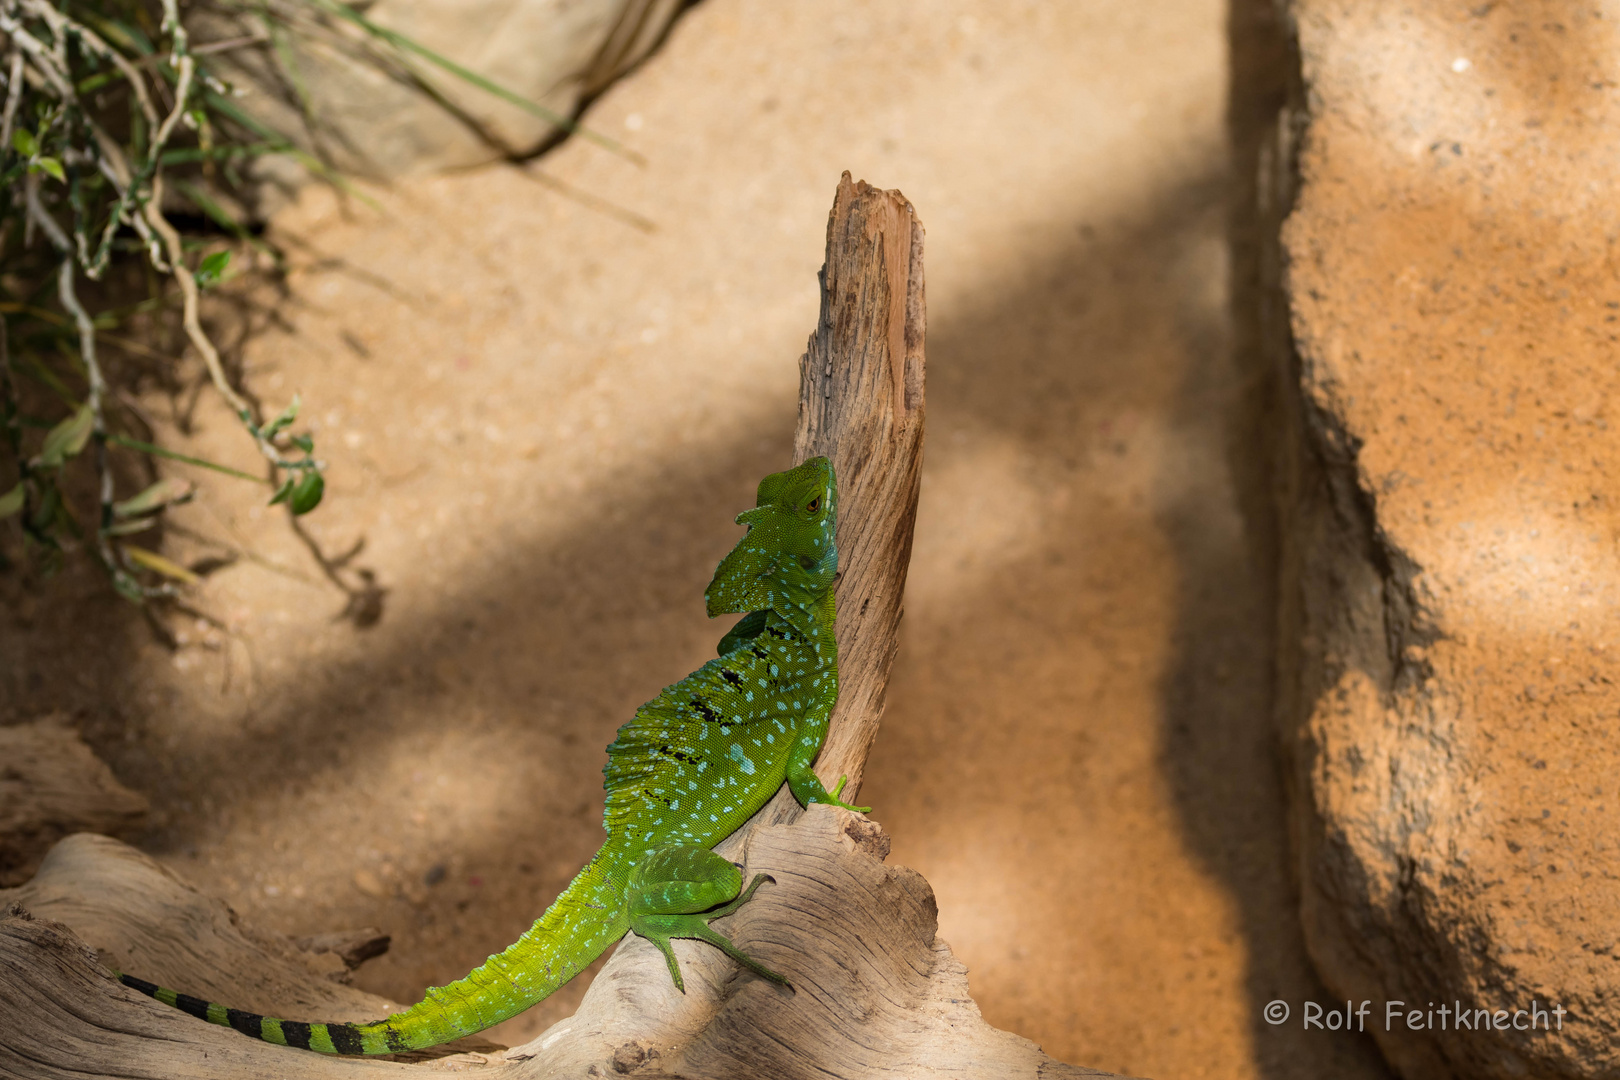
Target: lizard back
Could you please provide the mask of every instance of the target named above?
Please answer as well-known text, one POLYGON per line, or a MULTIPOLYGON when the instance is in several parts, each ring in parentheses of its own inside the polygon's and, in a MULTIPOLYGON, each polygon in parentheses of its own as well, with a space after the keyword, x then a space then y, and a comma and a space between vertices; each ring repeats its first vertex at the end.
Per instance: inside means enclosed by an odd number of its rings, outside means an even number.
POLYGON ((789 620, 769 610, 755 636, 747 637, 640 708, 633 720, 620 729, 604 770, 607 798, 603 821, 611 843, 621 842, 642 856, 665 843, 686 843, 710 847, 745 823, 781 786, 795 738, 794 723, 809 707, 837 698, 836 655, 826 655, 789 620))
MULTIPOLYGON (((835 480, 829 461, 819 457, 760 481, 756 507, 736 517, 750 531, 721 562, 705 595, 709 614, 747 613, 719 644, 720 655, 644 704, 619 731, 604 769, 606 843, 520 939, 459 980, 428 989, 422 1002, 382 1020, 365 1024, 287 1021, 232 1009, 120 974, 122 983, 198 1017, 273 1043, 337 1054, 382 1054, 433 1046, 485 1029, 528 1008, 562 986, 632 927, 626 891, 636 870, 656 863, 654 851, 711 847, 746 822, 787 780, 801 802, 838 801, 811 773, 838 690, 832 585, 837 573, 835 480)), ((706 929, 701 934, 756 971, 785 983, 706 929)), ((670 952, 671 973, 681 982, 670 952)))

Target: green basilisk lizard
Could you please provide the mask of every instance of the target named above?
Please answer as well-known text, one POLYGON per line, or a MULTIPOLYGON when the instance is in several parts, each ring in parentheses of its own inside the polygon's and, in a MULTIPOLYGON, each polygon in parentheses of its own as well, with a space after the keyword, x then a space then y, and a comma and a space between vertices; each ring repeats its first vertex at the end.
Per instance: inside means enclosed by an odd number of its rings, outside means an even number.
POLYGON ((718 656, 641 707, 608 748, 604 845, 522 938, 455 983, 429 989, 421 1003, 374 1023, 313 1023, 265 1017, 198 999, 119 973, 122 983, 202 1019, 272 1043, 336 1054, 385 1054, 429 1047, 482 1031, 527 1009, 560 988, 630 929, 662 950, 677 988, 685 989, 670 938, 704 939, 762 977, 788 986, 787 978, 758 964, 707 924, 746 903, 767 877, 758 874, 744 891, 739 869, 709 849, 744 824, 786 782, 800 804, 828 803, 863 812, 839 800, 844 779, 829 793, 812 771, 838 691, 833 584, 837 572, 835 476, 828 459, 818 457, 760 481, 756 506, 735 519, 749 531, 721 562, 705 594, 708 614, 747 613, 719 642, 718 656))

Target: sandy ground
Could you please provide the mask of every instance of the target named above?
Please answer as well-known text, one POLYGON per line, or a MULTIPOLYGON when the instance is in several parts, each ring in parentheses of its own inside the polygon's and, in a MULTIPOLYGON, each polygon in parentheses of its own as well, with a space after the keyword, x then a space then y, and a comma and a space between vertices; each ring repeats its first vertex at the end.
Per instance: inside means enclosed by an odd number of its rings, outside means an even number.
MULTIPOLYGON (((384 589, 380 620, 359 629, 281 520, 248 485, 211 480, 165 541, 183 559, 242 552, 193 598, 228 629, 183 617, 175 652, 83 571, 32 594, 6 578, 6 719, 67 708, 127 783, 153 796, 158 820, 143 846, 255 922, 295 934, 374 924, 394 934, 393 951, 363 968, 358 983, 405 1003, 514 940, 600 842, 602 748, 637 705, 708 657, 722 628, 704 619, 700 594, 760 476, 789 463, 799 352, 814 321, 825 218, 840 171, 907 193, 927 226, 929 439, 904 642, 862 797, 939 895, 941 932, 963 959, 985 1016, 1068 1061, 1151 1077, 1385 1077, 1365 1037, 1267 1026, 1259 1011, 1272 998, 1326 1000, 1304 957, 1286 868, 1281 795, 1270 735, 1271 596, 1253 364, 1232 314, 1246 248, 1233 242, 1232 56, 1253 54, 1243 24, 1213 0, 780 4, 709 0, 682 18, 666 48, 594 106, 587 119, 648 155, 646 170, 577 141, 534 163, 404 183, 381 195, 381 214, 314 190, 272 223, 295 266, 284 295, 240 286, 253 329, 238 345, 251 388, 274 407, 299 391, 331 469, 328 502, 307 523, 329 553, 365 544, 350 564, 384 589)), ((205 395, 187 449, 251 468, 249 448, 205 395)), ((516 1044, 572 1010, 579 984, 494 1033, 516 1044)))

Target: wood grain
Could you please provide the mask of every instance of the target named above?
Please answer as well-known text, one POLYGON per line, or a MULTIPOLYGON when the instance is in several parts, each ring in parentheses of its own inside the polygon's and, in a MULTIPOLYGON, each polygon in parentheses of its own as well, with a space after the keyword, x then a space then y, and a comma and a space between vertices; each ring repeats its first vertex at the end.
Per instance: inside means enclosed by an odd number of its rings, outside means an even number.
POLYGON ((837 587, 840 696, 817 770, 826 781, 847 773, 846 801, 853 801, 881 716, 888 677, 896 652, 920 484, 923 442, 926 315, 923 264, 924 228, 903 194, 854 182, 844 173, 829 219, 819 321, 802 360, 795 462, 823 454, 832 460, 839 485, 839 548, 842 573, 837 587))

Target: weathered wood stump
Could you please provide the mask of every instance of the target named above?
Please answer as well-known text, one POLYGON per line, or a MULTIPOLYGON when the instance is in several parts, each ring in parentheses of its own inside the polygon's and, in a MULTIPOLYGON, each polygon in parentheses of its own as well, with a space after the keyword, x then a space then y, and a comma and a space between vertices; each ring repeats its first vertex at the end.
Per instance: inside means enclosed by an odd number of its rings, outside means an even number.
MULTIPOLYGON (((171 986, 267 1014, 306 1019, 373 1019, 393 1006, 321 976, 316 959, 289 941, 242 928, 224 905, 202 897, 136 851, 102 838, 77 837, 60 844, 31 884, 0 896, 21 906, 0 918, 0 1074, 44 1079, 358 1076, 363 1072, 496 1070, 522 1080, 633 1074, 642 1077, 1049 1077, 1106 1075, 1052 1061, 1031 1042, 986 1025, 968 994, 965 968, 938 937, 933 891, 915 871, 883 864, 889 842, 875 822, 828 806, 802 811, 785 790, 718 850, 777 883, 723 922, 722 931, 766 965, 792 973, 794 991, 758 979, 703 943, 676 941, 688 991, 678 993, 656 948, 631 934, 597 976, 577 1013, 523 1047, 412 1063, 327 1057, 264 1044, 198 1021, 116 984, 86 941, 108 962, 171 986)), ((840 488, 838 623, 842 692, 818 769, 825 781, 847 773, 854 792, 881 716, 884 690, 895 653, 920 475, 924 395, 923 227, 903 195, 852 182, 845 173, 830 216, 820 318, 803 360, 796 460, 824 453, 834 461, 840 488)))

